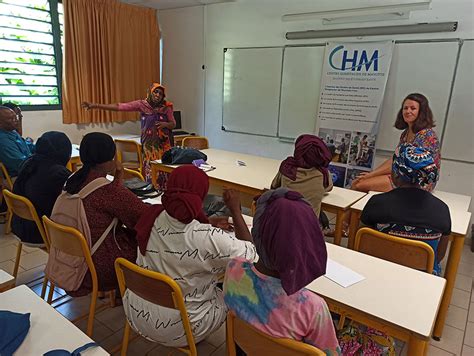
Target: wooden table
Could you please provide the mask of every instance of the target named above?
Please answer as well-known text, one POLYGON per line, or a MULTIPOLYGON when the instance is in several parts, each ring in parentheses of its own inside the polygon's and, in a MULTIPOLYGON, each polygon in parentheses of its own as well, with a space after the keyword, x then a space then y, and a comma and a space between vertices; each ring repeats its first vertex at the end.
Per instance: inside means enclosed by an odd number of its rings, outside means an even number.
MULTIPOLYGON (((281 161, 273 159, 251 155, 209 148, 200 151, 208 156, 207 162, 217 169, 207 172, 210 182, 210 194, 222 195, 222 188, 230 188, 241 192, 242 205, 250 208, 254 196, 259 195, 266 189, 270 189, 271 183, 279 169, 281 161), (237 161, 245 162, 246 166, 238 165, 237 161)), ((342 232, 344 217, 349 210, 350 206, 367 194, 355 191, 338 187, 334 187, 332 191, 324 195, 322 202, 322 209, 336 214, 336 225, 334 243, 340 245, 342 237, 342 232)), ((169 172, 179 166, 162 164, 160 161, 151 162, 152 178, 152 182, 156 187, 156 182, 158 171, 169 172)))
POLYGON ((12 288, 15 286, 15 279, 13 276, 1 269, 0 270, 0 292, 3 292, 12 288))
MULTIPOLYGON (((446 287, 433 334, 434 339, 439 339, 442 334, 446 317, 455 283, 459 262, 461 258, 465 237, 468 233, 471 219, 471 213, 467 211, 470 203, 471 197, 446 192, 436 191, 433 194, 442 200, 448 205, 451 216, 451 233, 450 238, 451 244, 446 263, 446 267, 444 275, 446 279, 446 287)), ((351 250, 354 246, 355 236, 359 226, 361 213, 369 199, 376 194, 381 194, 378 192, 369 192, 369 194, 351 206, 350 211, 351 216, 350 221, 349 240, 348 245, 351 250)))
POLYGON ((347 249, 331 244, 326 244, 329 258, 353 270, 367 278, 362 281, 345 288, 325 277, 321 277, 309 284, 307 288, 321 296, 326 300, 331 311, 345 316, 357 322, 372 327, 398 339, 408 342, 408 355, 426 355, 429 340, 443 293, 446 281, 442 278, 347 249))
MULTIPOLYGON (((14 355, 42 355, 47 352, 56 349, 64 349, 71 352, 77 348, 89 342, 94 342, 90 338, 37 295, 25 285, 22 285, 5 292, 0 295, 0 309, 21 313, 31 313, 30 318, 30 329, 25 339, 14 355)), ((100 355, 109 355, 105 350, 100 347, 95 347, 87 350, 81 354, 85 356, 100 355)))

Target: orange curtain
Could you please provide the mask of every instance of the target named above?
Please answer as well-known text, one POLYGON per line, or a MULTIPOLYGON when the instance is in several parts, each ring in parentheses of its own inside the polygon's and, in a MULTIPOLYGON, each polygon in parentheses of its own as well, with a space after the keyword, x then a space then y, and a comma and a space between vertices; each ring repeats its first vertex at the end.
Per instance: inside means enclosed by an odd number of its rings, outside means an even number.
POLYGON ((62 97, 63 101, 63 122, 80 124, 93 123, 122 122, 139 118, 136 113, 113 112, 100 110, 86 111, 80 107, 83 101, 104 104, 124 102, 145 98, 147 89, 151 82, 159 82, 159 54, 160 36, 156 10, 121 3, 115 0, 64 0, 65 36, 65 46, 62 97))

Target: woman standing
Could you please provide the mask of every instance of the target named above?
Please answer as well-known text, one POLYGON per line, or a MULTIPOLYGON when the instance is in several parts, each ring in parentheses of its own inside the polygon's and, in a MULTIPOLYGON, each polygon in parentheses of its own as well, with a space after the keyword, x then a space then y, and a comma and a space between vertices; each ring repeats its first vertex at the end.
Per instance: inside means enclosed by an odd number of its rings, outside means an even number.
POLYGON ((150 161, 161 159, 163 153, 171 148, 171 131, 176 125, 173 113, 173 104, 165 99, 165 87, 158 83, 153 83, 148 90, 147 97, 145 100, 137 100, 126 103, 110 104, 96 104, 87 102, 83 102, 82 106, 87 110, 94 109, 98 109, 116 111, 136 111, 141 113, 141 139, 143 158, 143 174, 147 181, 151 181, 151 174, 150 161))
MULTIPOLYGON (((403 131, 400 137, 400 141, 398 146, 408 143, 426 150, 430 152, 433 157, 436 166, 439 172, 441 160, 439 142, 436 134, 433 129, 435 125, 433 119, 433 115, 429 106, 428 99, 423 95, 418 93, 414 93, 408 95, 404 100, 395 123, 396 128, 403 131)), ((367 192, 371 190, 386 192, 392 190, 393 186, 391 179, 392 159, 388 159, 374 171, 366 173, 362 173, 352 184, 352 189, 367 192)), ((435 187, 436 181, 427 185, 423 189, 431 192, 435 187)))

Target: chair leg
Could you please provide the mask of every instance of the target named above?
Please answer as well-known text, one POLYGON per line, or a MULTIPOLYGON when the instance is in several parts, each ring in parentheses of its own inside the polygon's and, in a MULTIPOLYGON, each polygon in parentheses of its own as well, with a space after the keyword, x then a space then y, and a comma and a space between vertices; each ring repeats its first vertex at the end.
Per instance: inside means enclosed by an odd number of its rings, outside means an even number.
POLYGON ((18 244, 16 256, 14 268, 13 273, 13 277, 16 278, 18 278, 17 277, 20 261, 22 249, 22 244, 19 240, 18 244))
POLYGON ((91 295, 91 299, 89 313, 88 319, 87 330, 86 334, 90 337, 92 337, 94 321, 95 315, 96 305, 98 293, 97 288, 94 288, 92 293, 91 295))
POLYGON ((125 325, 122 343, 121 356, 126 356, 128 347, 130 332, 130 326, 127 320, 125 321, 125 325))
POLYGON ((44 299, 46 294, 46 290, 48 282, 48 280, 46 276, 45 276, 43 280, 41 295, 41 298, 44 299))
POLYGON ((52 300, 55 286, 53 285, 55 284, 50 281, 50 287, 48 295, 47 303, 50 304, 52 303, 52 300))
POLYGON ((11 233, 11 227, 12 217, 13 215, 9 209, 7 212, 6 219, 5 235, 11 233))
POLYGON ((110 307, 112 308, 116 307, 116 301, 115 294, 115 290, 111 290, 109 293, 110 303, 110 307))

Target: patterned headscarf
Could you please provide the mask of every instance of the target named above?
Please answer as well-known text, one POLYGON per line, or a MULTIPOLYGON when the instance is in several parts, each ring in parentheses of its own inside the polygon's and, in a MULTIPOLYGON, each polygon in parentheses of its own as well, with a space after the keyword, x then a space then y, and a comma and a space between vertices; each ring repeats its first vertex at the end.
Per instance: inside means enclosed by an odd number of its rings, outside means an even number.
POLYGON ((147 91, 147 95, 146 100, 149 104, 153 106, 154 102, 152 93, 158 88, 160 88, 163 92, 163 99, 161 103, 159 104, 166 104, 166 99, 165 101, 166 94, 165 87, 159 83, 155 82, 151 84, 151 85, 147 91))
POLYGON ((283 289, 289 295, 293 294, 303 288, 315 279, 326 273, 327 253, 325 243, 318 220, 311 206, 300 193, 283 188, 267 191, 258 199, 256 212, 253 220, 252 235, 259 257, 266 267, 279 273, 283 289))
POLYGON ((396 150, 393 157, 392 171, 394 175, 404 182, 424 188, 428 185, 437 181, 438 177, 438 170, 431 152, 420 147, 415 146, 411 144, 401 144, 396 150))
POLYGON ((294 155, 287 158, 281 163, 279 171, 285 176, 294 181, 296 178, 298 167, 303 168, 317 168, 323 175, 323 183, 326 188, 329 184, 329 174, 327 169, 332 158, 332 156, 329 150, 325 144, 319 137, 313 135, 305 134, 299 136, 295 142, 294 155))

